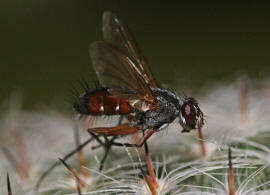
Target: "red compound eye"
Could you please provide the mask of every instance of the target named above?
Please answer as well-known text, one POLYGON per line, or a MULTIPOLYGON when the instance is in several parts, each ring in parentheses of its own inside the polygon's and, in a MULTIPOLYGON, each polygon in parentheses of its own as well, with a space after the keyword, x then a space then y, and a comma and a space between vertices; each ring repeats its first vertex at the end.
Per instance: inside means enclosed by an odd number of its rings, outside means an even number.
POLYGON ((183 116, 185 120, 185 124, 183 125, 185 125, 190 129, 194 129, 196 124, 197 119, 196 118, 197 111, 194 105, 189 103, 184 103, 181 110, 182 114, 182 116, 183 116))
POLYGON ((191 113, 191 107, 187 104, 185 107, 185 114, 188 115, 191 113))

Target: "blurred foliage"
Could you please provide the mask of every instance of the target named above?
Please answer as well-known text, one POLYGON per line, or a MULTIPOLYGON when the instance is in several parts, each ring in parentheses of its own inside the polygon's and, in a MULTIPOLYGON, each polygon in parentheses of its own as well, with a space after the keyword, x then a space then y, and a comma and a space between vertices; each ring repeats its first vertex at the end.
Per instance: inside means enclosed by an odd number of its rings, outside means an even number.
POLYGON ((243 72, 254 78, 266 77, 269 72, 270 30, 269 23, 270 15, 268 3, 262 1, 258 2, 223 4, 219 2, 213 3, 198 3, 194 2, 184 3, 149 1, 138 1, 72 0, 45 1, 25 0, 1 0, 0 5, 0 21, 1 25, 0 40, 1 44, 0 51, 0 61, 1 69, 0 73, 1 101, 8 97, 12 91, 19 89, 24 94, 24 107, 29 108, 42 104, 47 105, 57 98, 59 102, 63 101, 69 92, 72 85, 78 85, 77 79, 84 78, 91 82, 94 74, 88 53, 88 46, 91 42, 102 39, 101 26, 101 17, 103 12, 107 10, 114 12, 128 24, 135 36, 148 60, 153 73, 161 83, 171 84, 172 88, 176 86, 193 89, 196 93, 204 84, 219 81, 228 81, 234 79, 236 75, 243 72))

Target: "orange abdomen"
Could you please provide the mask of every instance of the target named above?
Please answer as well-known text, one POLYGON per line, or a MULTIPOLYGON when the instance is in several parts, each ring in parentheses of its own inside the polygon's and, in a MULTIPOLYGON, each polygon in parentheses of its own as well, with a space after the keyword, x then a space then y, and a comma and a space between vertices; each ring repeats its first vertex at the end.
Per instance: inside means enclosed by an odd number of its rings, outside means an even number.
POLYGON ((133 109, 127 101, 125 100, 108 93, 106 89, 102 90, 100 90, 92 92, 89 98, 88 107, 90 114, 97 115, 116 115, 118 114, 123 115, 131 113, 133 110, 133 109))

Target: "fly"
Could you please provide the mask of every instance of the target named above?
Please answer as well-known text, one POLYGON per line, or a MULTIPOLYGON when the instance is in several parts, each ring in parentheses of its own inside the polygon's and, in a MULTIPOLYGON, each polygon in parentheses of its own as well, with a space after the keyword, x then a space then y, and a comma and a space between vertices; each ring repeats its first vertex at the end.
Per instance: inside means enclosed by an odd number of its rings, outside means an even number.
POLYGON ((142 53, 127 26, 118 18, 113 14, 109 12, 105 12, 103 16, 103 24, 102 26, 104 41, 96 42, 92 43, 89 48, 89 52, 92 60, 92 64, 100 83, 103 87, 87 90, 75 101, 74 108, 79 114, 86 115, 121 115, 127 118, 129 122, 112 127, 101 127, 87 129, 91 134, 109 136, 122 136, 134 133, 139 131, 143 131, 144 135, 139 143, 134 144, 134 147, 140 147, 156 132, 167 126, 179 117, 179 123, 183 128, 182 132, 188 132, 193 129, 201 129, 204 123, 203 113, 199 107, 197 101, 191 97, 180 97, 174 92, 160 87, 152 75, 147 65, 147 63, 142 53))
MULTIPOLYGON (((109 127, 100 127, 87 129, 92 137, 67 154, 62 160, 66 160, 80 150, 94 139, 105 148, 105 155, 101 161, 100 170, 102 170, 104 162, 107 156, 111 146, 140 147, 144 145, 148 170, 150 178, 144 174, 143 170, 141 169, 145 179, 148 184, 152 194, 156 194, 157 184, 147 143, 147 140, 155 133, 165 128, 177 118, 180 124, 183 128, 182 132, 187 132, 197 128, 203 155, 205 150, 202 140, 202 135, 200 131, 204 124, 204 115, 195 99, 191 97, 179 96, 174 92, 170 90, 162 88, 156 81, 147 65, 148 64, 132 35, 128 28, 120 19, 110 12, 104 12, 102 20, 102 28, 104 41, 96 42, 92 43, 89 48, 90 56, 92 60, 92 64, 100 83, 102 87, 88 89, 78 97, 73 106, 76 111, 81 115, 86 116, 104 116, 121 115, 117 126, 109 127), (124 136, 142 131, 143 136, 138 143, 133 144, 127 143, 121 143, 114 141, 120 136, 124 136), (122 118, 126 118, 128 122, 122 123, 122 118), (100 139, 100 135, 104 137, 104 141, 100 139)), ((36 185, 36 191, 46 176, 60 163, 56 162, 43 173, 36 185)), ((97 146, 92 149, 100 147, 97 146)))

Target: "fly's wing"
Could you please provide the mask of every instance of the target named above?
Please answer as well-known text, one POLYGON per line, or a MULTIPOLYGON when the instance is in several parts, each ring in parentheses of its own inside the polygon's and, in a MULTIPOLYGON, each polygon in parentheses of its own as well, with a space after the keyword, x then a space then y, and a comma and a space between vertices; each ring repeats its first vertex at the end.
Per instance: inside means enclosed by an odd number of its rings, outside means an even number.
POLYGON ((137 109, 145 111, 149 109, 149 107, 155 101, 150 88, 148 84, 146 83, 144 78, 133 61, 118 49, 113 47, 105 42, 96 42, 91 44, 89 50, 92 61, 92 63, 100 82, 102 85, 109 88, 109 92, 122 98, 128 100, 131 105, 137 109))
POLYGON ((102 28, 105 42, 106 42, 113 46, 114 47, 118 48, 122 53, 129 57, 129 59, 133 61, 139 73, 144 79, 146 83, 152 87, 157 87, 157 84, 149 69, 147 65, 147 63, 138 46, 133 36, 126 25, 118 18, 112 13, 110 12, 106 12, 103 14, 103 18, 102 20, 103 26, 102 28))

